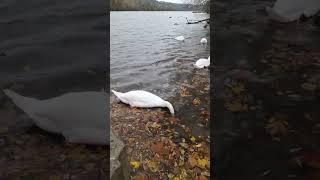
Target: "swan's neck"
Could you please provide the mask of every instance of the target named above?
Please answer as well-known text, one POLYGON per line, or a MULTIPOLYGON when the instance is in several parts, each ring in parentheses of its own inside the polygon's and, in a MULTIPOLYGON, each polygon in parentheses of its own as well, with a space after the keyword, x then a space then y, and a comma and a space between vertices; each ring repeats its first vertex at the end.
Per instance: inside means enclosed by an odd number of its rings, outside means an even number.
POLYGON ((167 107, 172 115, 174 115, 174 109, 171 103, 167 101, 164 101, 165 108, 166 107, 167 107))

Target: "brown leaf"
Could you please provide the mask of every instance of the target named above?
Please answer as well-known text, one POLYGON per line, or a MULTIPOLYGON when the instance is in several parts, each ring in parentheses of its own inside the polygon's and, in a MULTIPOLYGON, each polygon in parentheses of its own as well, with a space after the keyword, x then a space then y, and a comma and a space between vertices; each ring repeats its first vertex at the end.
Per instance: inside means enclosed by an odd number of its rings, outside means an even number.
POLYGON ((174 117, 170 117, 169 120, 170 124, 175 125, 177 123, 177 119, 174 117))
POLYGON ((197 160, 195 158, 191 157, 190 158, 189 156, 188 163, 192 168, 196 166, 197 164, 197 160))
POLYGON ((236 95, 240 95, 244 90, 244 85, 241 83, 236 83, 231 86, 231 91, 236 95))
POLYGON ((60 180, 62 179, 58 176, 54 175, 52 176, 51 177, 50 175, 49 180, 60 180))
POLYGON ((275 117, 272 117, 268 122, 268 123, 265 127, 269 134, 274 137, 276 136, 280 136, 287 135, 288 131, 288 122, 284 119, 279 119, 275 117))
POLYGON ((304 164, 309 167, 316 169, 320 169, 320 152, 308 152, 310 153, 306 153, 303 158, 303 164, 304 164))
POLYGON ((196 175, 195 180, 206 180, 208 179, 204 176, 200 175, 201 176, 197 176, 196 175))
POLYGON ((148 180, 148 177, 144 174, 141 174, 137 175, 133 177, 132 176, 132 180, 148 180))
POLYGON ((199 98, 194 98, 192 103, 194 103, 192 104, 196 106, 200 105, 201 102, 199 98))
POLYGON ((248 105, 243 103, 242 103, 240 99, 236 99, 236 100, 229 102, 226 103, 225 106, 227 109, 228 110, 232 112, 239 112, 248 111, 248 105))
POLYGON ((302 86, 302 88, 308 91, 313 91, 317 89, 317 85, 312 83, 304 83, 300 86, 302 86))
POLYGON ((189 96, 189 92, 188 92, 186 87, 181 87, 180 90, 180 96, 183 97, 189 96))
POLYGON ((163 142, 158 142, 151 145, 151 150, 156 153, 160 155, 163 154, 164 145, 163 142))

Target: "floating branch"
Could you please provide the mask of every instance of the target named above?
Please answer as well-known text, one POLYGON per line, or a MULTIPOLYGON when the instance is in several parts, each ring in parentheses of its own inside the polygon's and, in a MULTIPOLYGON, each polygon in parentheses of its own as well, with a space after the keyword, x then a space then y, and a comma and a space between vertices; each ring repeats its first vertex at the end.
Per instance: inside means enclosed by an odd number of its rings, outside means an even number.
POLYGON ((201 20, 188 20, 186 17, 187 23, 188 24, 194 24, 199 23, 205 21, 208 23, 210 22, 210 18, 205 19, 201 20))

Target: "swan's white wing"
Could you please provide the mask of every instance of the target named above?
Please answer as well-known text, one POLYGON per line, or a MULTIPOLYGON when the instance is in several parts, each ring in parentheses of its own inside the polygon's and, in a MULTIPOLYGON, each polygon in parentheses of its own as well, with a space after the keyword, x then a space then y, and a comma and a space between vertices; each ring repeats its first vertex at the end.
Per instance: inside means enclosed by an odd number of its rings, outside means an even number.
POLYGON ((126 99, 131 102, 130 103, 131 105, 139 107, 158 107, 163 105, 164 100, 157 96, 149 92, 144 91, 140 90, 136 90, 138 91, 132 91, 125 93, 126 99))
POLYGON ((83 128, 100 129, 103 127, 107 129, 109 122, 107 119, 106 109, 107 107, 107 95, 102 92, 85 92, 81 93, 73 93, 64 95, 56 98, 50 99, 43 101, 43 107, 38 111, 41 111, 41 114, 45 114, 48 119, 55 123, 56 127, 60 129, 60 133, 68 129, 75 128, 83 128))
POLYGON ((207 59, 200 59, 196 61, 195 66, 199 68, 203 68, 210 65, 210 61, 207 59))

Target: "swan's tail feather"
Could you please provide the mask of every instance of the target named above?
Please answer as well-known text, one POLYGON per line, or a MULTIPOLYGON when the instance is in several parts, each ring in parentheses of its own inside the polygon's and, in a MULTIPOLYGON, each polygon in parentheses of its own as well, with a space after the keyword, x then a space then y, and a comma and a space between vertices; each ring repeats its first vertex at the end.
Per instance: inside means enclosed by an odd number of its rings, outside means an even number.
POLYGON ((9 97, 14 103, 14 104, 20 108, 25 111, 31 107, 31 103, 32 105, 36 100, 37 99, 22 96, 16 93, 15 92, 8 89, 4 89, 3 91, 5 95, 9 97))
POLYGON ((166 102, 166 106, 169 110, 172 116, 173 114, 174 116, 174 109, 171 103, 167 101, 164 102, 166 102))
POLYGON ((117 98, 121 99, 121 94, 123 94, 123 93, 115 91, 116 90, 111 90, 111 91, 117 98))

